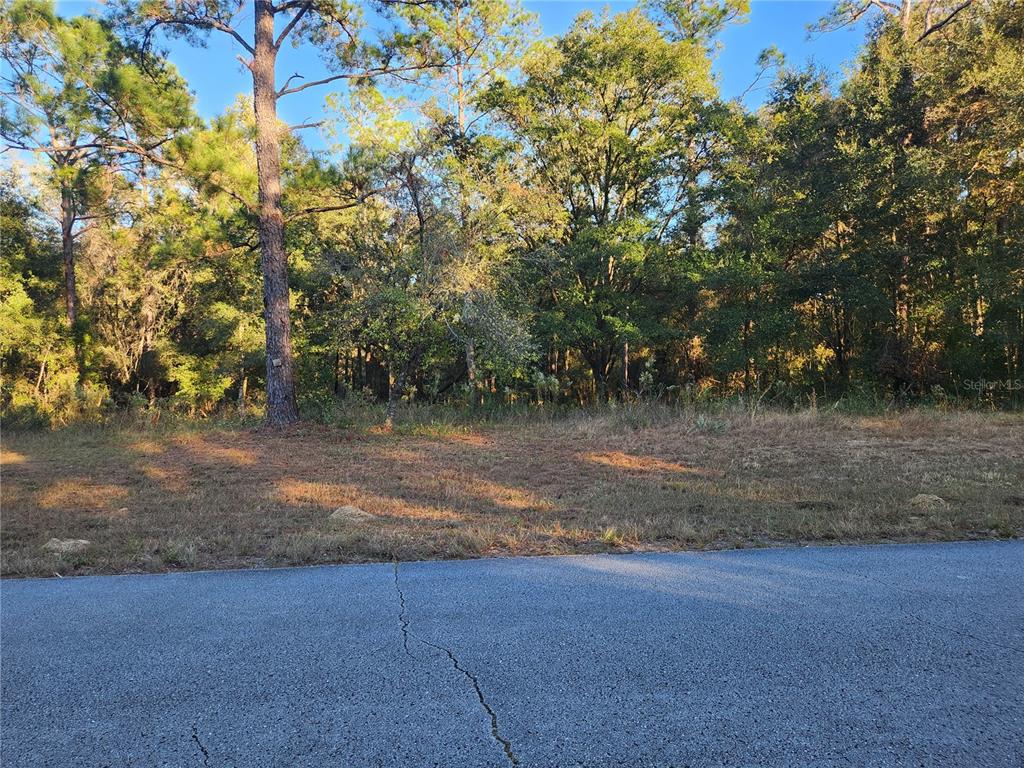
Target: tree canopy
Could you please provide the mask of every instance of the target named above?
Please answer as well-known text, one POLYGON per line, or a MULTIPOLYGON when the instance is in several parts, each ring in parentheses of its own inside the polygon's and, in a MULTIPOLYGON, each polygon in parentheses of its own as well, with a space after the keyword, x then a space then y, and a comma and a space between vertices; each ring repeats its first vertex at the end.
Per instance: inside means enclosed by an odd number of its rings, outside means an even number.
POLYGON ((774 77, 763 105, 753 111, 720 95, 711 65, 724 26, 744 19, 745 0, 659 0, 620 12, 583 13, 560 37, 542 39, 535 19, 513 0, 379 0, 369 5, 303 0, 246 3, 157 0, 113 4, 100 16, 60 17, 46 0, 11 0, 0 5, 3 172, 0 181, 1 404, 6 418, 59 423, 132 407, 165 408, 201 415, 228 410, 262 413, 275 426, 352 399, 386 402, 389 422, 401 400, 466 404, 744 396, 794 402, 808 398, 868 397, 1020 403, 1024 387, 1024 7, 1012 0, 838 3, 816 33, 871 18, 856 64, 841 80, 812 67, 793 68, 770 49, 762 56, 763 75, 774 77), (217 117, 202 121, 162 42, 173 35, 199 46, 213 33, 232 45, 252 76, 253 88, 217 117), (322 119, 346 139, 339 147, 313 151, 277 114, 278 99, 321 85, 327 98, 322 119), (277 54, 286 42, 320 50, 327 75, 277 73, 277 54))

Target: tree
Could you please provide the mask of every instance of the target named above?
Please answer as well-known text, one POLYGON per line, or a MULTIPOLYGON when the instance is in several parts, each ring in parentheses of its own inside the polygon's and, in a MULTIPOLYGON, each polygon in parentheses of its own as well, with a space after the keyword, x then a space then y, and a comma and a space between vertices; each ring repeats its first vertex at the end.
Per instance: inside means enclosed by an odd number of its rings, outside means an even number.
POLYGON ((599 396, 607 396, 613 368, 622 361, 622 381, 628 385, 629 350, 662 334, 666 294, 678 285, 678 262, 670 258, 666 246, 673 230, 684 218, 697 177, 680 173, 699 114, 715 93, 704 39, 670 38, 638 9, 613 17, 582 14, 563 38, 535 52, 525 65, 522 85, 497 85, 488 97, 499 105, 504 122, 522 143, 536 175, 529 183, 542 185, 558 196, 568 213, 567 223, 554 249, 533 263, 541 267, 528 278, 542 289, 544 335, 552 341, 574 347, 588 364, 599 396))
POLYGON ((523 352, 516 321, 500 300, 500 280, 510 252, 508 245, 510 206, 506 188, 510 179, 506 161, 508 147, 492 140, 487 134, 490 111, 481 103, 488 88, 506 80, 521 63, 531 38, 536 36, 535 17, 524 12, 518 2, 502 0, 455 0, 419 7, 409 16, 413 27, 428 34, 437 59, 448 62, 429 75, 435 100, 423 109, 429 122, 431 171, 439 180, 439 191, 453 209, 450 221, 454 228, 446 266, 448 308, 442 314, 450 335, 463 347, 472 401, 478 398, 478 344, 489 342, 515 357, 523 352))
POLYGON ((76 278, 75 242, 87 228, 82 223, 103 217, 108 204, 100 190, 93 189, 100 176, 123 173, 133 176, 145 175, 143 158, 151 157, 176 134, 193 124, 191 101, 182 81, 167 63, 129 48, 116 38, 109 26, 96 19, 80 16, 67 21, 55 15, 51 1, 19 0, 5 8, 0 49, 7 71, 2 80, 3 111, 0 115, 0 134, 9 147, 47 156, 51 167, 51 182, 59 196, 60 223, 63 262, 66 324, 74 340, 80 380, 85 374, 85 355, 76 278))
POLYGON ((716 36, 730 23, 743 20, 749 10, 749 0, 647 0, 644 5, 649 15, 656 20, 667 24, 670 30, 670 37, 674 40, 685 40, 703 45, 710 51, 713 47, 716 36))
POLYGON ((419 378, 419 368, 438 346, 432 329, 442 327, 465 356, 463 371, 451 373, 440 387, 449 388, 465 374, 474 401, 481 395, 479 370, 520 361, 526 350, 522 328, 503 290, 512 253, 513 221, 521 208, 509 193, 508 144, 488 134, 488 113, 478 107, 479 97, 491 84, 507 77, 516 66, 526 45, 531 18, 504 0, 459 0, 411 6, 406 15, 411 30, 429 40, 432 59, 445 63, 418 76, 416 84, 424 86, 427 97, 417 104, 402 96, 365 88, 354 94, 346 113, 352 143, 349 174, 370 174, 373 180, 362 185, 377 190, 376 199, 384 204, 361 226, 384 227, 389 247, 381 248, 367 232, 353 233, 362 246, 349 248, 355 294, 371 300, 375 311, 395 318, 395 323, 365 324, 352 338, 386 364, 391 377, 390 404, 403 395, 404 382, 419 378), (421 317, 408 328, 397 320, 421 317), (419 314, 402 311, 415 305, 419 314))
POLYGON ((53 231, 40 216, 38 204, 28 194, 13 171, 0 175, 0 269, 0 364, 0 402, 7 420, 32 422, 56 415, 60 418, 74 416, 73 402, 65 412, 60 401, 72 400, 67 395, 74 392, 76 379, 74 353, 66 333, 62 333, 62 279, 59 260, 60 244, 53 231))
POLYGON ((0 176, 0 322, 0 406, 5 417, 56 424, 106 415, 111 406, 210 414, 260 400, 266 375, 270 424, 287 424, 300 404, 333 412, 350 393, 385 401, 389 422, 401 400, 459 400, 689 396, 688 390, 794 401, 816 395, 943 399, 951 393, 1014 403, 1024 362, 1024 80, 1024 7, 1013 0, 847 4, 848 14, 873 13, 859 58, 840 82, 814 68, 788 69, 770 49, 758 60, 759 76, 777 72, 765 103, 754 111, 719 97, 710 71, 719 31, 746 11, 746 0, 650 0, 623 14, 582 15, 565 35, 531 46, 532 22, 514 0, 383 0, 363 28, 359 8, 317 0, 125 1, 114 25, 91 18, 58 18, 42 0, 17 0, 2 6, 2 136, 14 171, 0 176), (239 46, 253 79, 253 92, 204 125, 192 117, 183 84, 151 45, 159 30, 197 40, 213 30, 239 46), (300 89, 344 80, 347 134, 341 153, 309 151, 297 131, 276 121, 277 100, 300 89), (288 39, 326 52, 329 71, 276 80, 277 53, 288 39), (251 35, 235 23, 251 10, 259 20, 251 35))
MULTIPOLYGON (((430 64, 420 55, 421 42, 397 31, 373 45, 360 40, 361 23, 358 7, 342 0, 284 0, 278 4, 267 0, 256 0, 252 3, 254 24, 252 36, 245 36, 238 25, 242 11, 250 5, 243 0, 145 0, 137 8, 126 2, 121 16, 134 24, 136 32, 146 42, 158 28, 166 28, 169 32, 199 43, 198 35, 214 31, 229 36, 245 53, 239 57, 252 76, 256 131, 255 144, 258 178, 258 207, 257 214, 263 283, 266 354, 267 422, 273 426, 284 426, 299 419, 296 399, 288 277, 288 263, 284 240, 285 212, 282 203, 281 164, 281 127, 276 113, 280 98, 339 80, 364 81, 370 78, 420 70, 430 64), (306 80, 297 72, 278 85, 276 66, 280 47, 287 41, 312 44, 322 51, 334 73, 320 79, 306 80)), ((322 212, 353 204, 346 202, 335 205, 322 205, 291 214, 322 212)), ((378 9, 385 13, 403 2, 399 0, 378 0, 378 9)))
POLYGON ((716 299, 705 306, 701 319, 717 374, 726 381, 733 376, 748 394, 778 385, 794 390, 832 386, 837 393, 847 386, 857 349, 853 336, 854 312, 863 310, 868 318, 885 312, 885 304, 860 272, 860 262, 850 247, 852 182, 848 159, 843 150, 843 103, 831 94, 824 73, 811 68, 799 72, 782 67, 765 103, 756 116, 742 116, 736 126, 729 158, 723 169, 723 206, 715 259, 704 278, 716 299))
POLYGON ((908 39, 903 28, 892 20, 877 25, 866 46, 859 71, 843 87, 849 107, 850 164, 857 169, 859 191, 854 197, 857 222, 853 244, 881 290, 891 297, 893 326, 881 339, 880 370, 904 390, 921 393, 939 383, 956 387, 958 380, 976 378, 982 370, 993 377, 1019 372, 1021 328, 1020 240, 1015 237, 1020 211, 1021 133, 1020 80, 1007 74, 1020 66, 1022 10, 1014 3, 999 2, 973 5, 956 15, 957 23, 943 26, 924 38, 908 39))
POLYGON ((1024 6, 1002 0, 974 6, 959 17, 959 22, 931 36, 925 45, 914 46, 913 54, 920 76, 919 87, 929 101, 926 116, 930 139, 930 164, 937 181, 929 233, 943 259, 938 274, 947 278, 949 287, 941 311, 943 365, 962 379, 979 379, 979 372, 990 379, 1018 381, 1024 368, 1024 211, 1024 156, 1024 81, 1017 75, 1024 66, 1024 6))
POLYGON ((518 65, 537 32, 535 15, 524 12, 517 0, 441 0, 433 3, 413 4, 408 12, 408 20, 411 27, 429 41, 434 60, 444 63, 426 73, 431 91, 435 98, 434 103, 426 105, 427 116, 450 134, 454 143, 464 142, 474 128, 487 119, 488 111, 479 109, 480 96, 493 84, 507 79, 518 65))

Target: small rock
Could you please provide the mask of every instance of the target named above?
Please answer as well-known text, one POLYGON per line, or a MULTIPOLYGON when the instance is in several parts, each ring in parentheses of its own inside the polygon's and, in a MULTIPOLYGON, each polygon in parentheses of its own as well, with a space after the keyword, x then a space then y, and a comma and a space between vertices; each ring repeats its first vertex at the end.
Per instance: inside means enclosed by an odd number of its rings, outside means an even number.
POLYGON ((338 508, 330 514, 329 519, 336 521, 354 521, 374 519, 376 516, 361 509, 354 506, 347 505, 338 508))
POLYGON ((922 493, 911 498, 909 503, 916 508, 933 509, 939 509, 948 507, 948 502, 939 496, 932 494, 926 494, 922 493))
POLYGON ((90 545, 90 541, 82 539, 64 539, 52 538, 43 545, 43 549, 61 555, 81 552, 90 545))

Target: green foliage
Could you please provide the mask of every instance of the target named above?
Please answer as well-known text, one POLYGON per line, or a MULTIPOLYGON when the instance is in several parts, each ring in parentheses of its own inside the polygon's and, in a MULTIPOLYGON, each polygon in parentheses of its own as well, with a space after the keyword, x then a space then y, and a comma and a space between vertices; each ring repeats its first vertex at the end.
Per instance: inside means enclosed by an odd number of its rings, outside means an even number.
POLYGON ((0 180, 0 280, 0 407, 7 425, 63 424, 74 420, 96 418, 107 403, 105 387, 95 385, 78 386, 74 352, 63 324, 60 309, 60 273, 53 268, 58 262, 59 246, 35 212, 36 202, 25 195, 14 176, 6 173, 0 180))
MULTIPOLYGON (((368 29, 357 4, 314 3, 298 18, 296 41, 322 49, 332 73, 385 62, 402 67, 403 80, 366 76, 328 99, 346 140, 328 152, 312 153, 282 125, 282 203, 302 412, 338 422, 417 417, 417 402, 455 409, 471 404, 479 418, 501 418, 533 402, 554 410, 603 398, 622 401, 623 419, 642 424, 648 399, 678 404, 741 403, 744 409, 832 400, 842 409, 876 409, 911 399, 938 405, 1020 403, 1024 395, 1024 157, 1024 8, 1008 0, 971 5, 940 26, 958 4, 915 5, 908 19, 881 8, 853 71, 837 84, 815 68, 793 69, 769 48, 758 65, 776 78, 764 105, 754 113, 719 98, 710 66, 720 31, 749 10, 746 1, 656 0, 622 13, 582 14, 562 37, 536 42, 535 18, 506 0, 467 0, 375 8, 393 26, 368 29)), ((253 103, 243 98, 207 124, 193 118, 188 93, 169 62, 123 38, 104 19, 58 17, 47 2, 19 0, 4 5, 0 34, 7 71, 0 125, 6 146, 33 149, 43 163, 7 172, 0 183, 0 367, 0 402, 6 423, 62 424, 142 407, 198 416, 260 408, 265 367, 253 103), (69 325, 64 271, 69 254, 77 271, 78 320, 69 325), (74 152, 52 152, 54 141, 77 143, 74 152)), ((230 21, 244 5, 237 0, 199 4, 159 0, 120 8, 153 23, 184 13, 191 22, 171 29, 191 38, 230 21)), ((835 27, 879 5, 843 4, 824 24, 835 27)))
POLYGON ((709 59, 700 41, 689 35, 669 36, 637 9, 617 16, 583 14, 563 38, 535 52, 524 66, 525 80, 519 85, 497 84, 486 99, 499 110, 531 160, 529 183, 550 189, 568 214, 561 231, 538 244, 522 275, 526 284, 538 290, 537 334, 549 347, 568 346, 584 359, 597 391, 606 396, 616 364, 629 365, 629 349, 650 348, 673 335, 666 321, 685 286, 686 265, 672 239, 676 229, 690 223, 696 241, 704 216, 700 177, 704 169, 695 159, 714 95, 709 59))
POLYGON ((735 21, 743 21, 749 11, 749 0, 726 0, 707 2, 703 0, 649 0, 647 6, 655 18, 664 19, 673 31, 673 37, 709 45, 728 23, 735 21))

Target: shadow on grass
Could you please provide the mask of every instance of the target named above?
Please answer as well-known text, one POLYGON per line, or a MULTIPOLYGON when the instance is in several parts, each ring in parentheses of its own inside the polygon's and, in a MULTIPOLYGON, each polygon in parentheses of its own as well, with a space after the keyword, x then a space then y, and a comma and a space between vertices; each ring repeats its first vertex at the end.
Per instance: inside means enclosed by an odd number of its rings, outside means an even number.
POLYGON ((937 417, 911 422, 915 435, 851 419, 811 419, 797 415, 741 420, 725 431, 683 419, 634 428, 598 416, 536 423, 513 422, 436 434, 384 434, 306 424, 281 432, 246 430, 74 430, 6 436, 3 457, 3 574, 32 575, 401 559, 758 545, 771 542, 943 538, 1018 534, 1024 526, 1024 510, 1011 491, 1024 483, 1024 420, 980 417, 969 420, 970 445, 992 448, 965 459, 957 435, 966 428, 962 419, 937 417), (55 557, 41 548, 50 537, 91 541, 83 552, 55 557), (906 500, 922 491, 939 495, 945 503, 936 509, 913 509, 906 500), (356 506, 372 517, 343 521, 331 520, 331 512, 342 506, 356 506))

